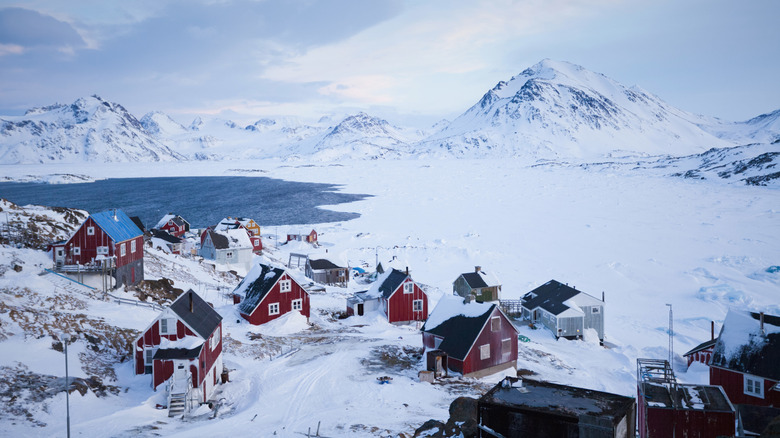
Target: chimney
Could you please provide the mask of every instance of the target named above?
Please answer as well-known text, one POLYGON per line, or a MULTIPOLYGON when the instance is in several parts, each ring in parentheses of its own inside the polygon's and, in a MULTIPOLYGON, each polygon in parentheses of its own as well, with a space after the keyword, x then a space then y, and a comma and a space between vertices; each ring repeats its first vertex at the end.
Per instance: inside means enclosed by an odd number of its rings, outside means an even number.
POLYGON ((193 313, 194 311, 194 307, 193 292, 191 291, 187 294, 189 294, 189 304, 190 312, 193 313))
POLYGON ((760 312, 760 329, 762 334, 765 334, 764 329, 764 312, 760 312))
POLYGON ((475 266, 475 272, 478 273, 480 272, 482 268, 480 267, 482 266, 475 266))
POLYGON ((603 290, 602 293, 602 302, 605 302, 605 294, 603 290))
POLYGON ((711 321, 711 340, 713 340, 715 339, 714 334, 715 330, 714 321, 711 321))
POLYGON ((405 269, 405 274, 408 275, 409 275, 409 270, 408 265, 405 269))
POLYGON ((117 210, 115 209, 113 209, 113 219, 116 221, 118 221, 117 212, 117 210))

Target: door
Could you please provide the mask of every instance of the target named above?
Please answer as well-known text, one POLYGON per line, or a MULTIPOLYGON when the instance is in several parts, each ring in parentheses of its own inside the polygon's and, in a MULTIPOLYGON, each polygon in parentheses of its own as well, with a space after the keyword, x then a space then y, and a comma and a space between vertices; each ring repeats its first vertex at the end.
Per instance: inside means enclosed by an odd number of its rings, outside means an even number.
POLYGON ((358 316, 363 316, 364 312, 364 304, 362 303, 358 303, 357 306, 357 312, 358 316))
POLYGON ((64 248, 60 247, 55 249, 55 264, 59 266, 60 266, 64 264, 64 248))
POLYGON ((174 376, 173 376, 177 387, 179 382, 186 382, 187 380, 187 370, 185 364, 181 363, 178 363, 175 367, 174 372, 174 376))

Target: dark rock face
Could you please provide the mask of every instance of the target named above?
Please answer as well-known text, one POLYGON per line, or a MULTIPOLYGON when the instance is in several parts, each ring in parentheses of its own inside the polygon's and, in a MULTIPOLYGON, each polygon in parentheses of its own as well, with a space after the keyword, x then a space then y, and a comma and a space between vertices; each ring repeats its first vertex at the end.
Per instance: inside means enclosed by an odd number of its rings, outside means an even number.
POLYGON ((414 437, 422 436, 439 438, 456 437, 473 438, 478 436, 479 431, 477 425, 478 406, 477 399, 466 397, 457 397, 451 404, 449 410, 450 417, 445 424, 433 419, 428 421, 415 431, 414 437))

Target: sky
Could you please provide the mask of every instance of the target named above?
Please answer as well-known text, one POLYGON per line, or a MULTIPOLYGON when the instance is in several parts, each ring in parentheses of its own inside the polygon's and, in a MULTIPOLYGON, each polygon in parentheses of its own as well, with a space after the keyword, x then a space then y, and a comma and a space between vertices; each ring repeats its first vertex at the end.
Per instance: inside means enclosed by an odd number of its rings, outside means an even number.
POLYGON ((262 117, 285 115, 315 120, 323 115, 345 115, 363 111, 401 125, 426 127, 442 119, 452 120, 478 101, 488 89, 546 58, 572 62, 629 86, 637 85, 683 110, 733 121, 745 120, 780 108, 780 25, 780 2, 773 0, 734 1, 730 0, 443 0, 421 1, 387 0, 133 0, 27 0, 23 2, 0 0, 0 115, 18 115, 32 107, 69 102, 93 94, 121 104, 138 117, 158 109, 186 125, 197 115, 225 117, 248 123, 262 117))

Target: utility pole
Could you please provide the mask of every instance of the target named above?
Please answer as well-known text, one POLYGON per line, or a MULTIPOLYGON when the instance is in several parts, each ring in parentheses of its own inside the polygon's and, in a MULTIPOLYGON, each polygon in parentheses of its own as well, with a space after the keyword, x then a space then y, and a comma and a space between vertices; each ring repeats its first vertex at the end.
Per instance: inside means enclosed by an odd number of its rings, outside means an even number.
POLYGON ((674 356, 673 343, 674 334, 673 325, 673 315, 672 304, 666 304, 669 308, 669 321, 668 323, 669 327, 668 332, 669 330, 669 362, 673 370, 673 360, 674 356))
POLYGON ((61 333, 61 339, 64 345, 65 361, 65 381, 66 403, 66 416, 67 438, 70 438, 70 427, 69 404, 69 387, 68 360, 68 342, 70 338, 69 334, 65 333, 61 333))

